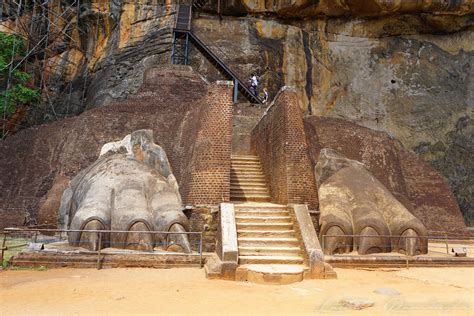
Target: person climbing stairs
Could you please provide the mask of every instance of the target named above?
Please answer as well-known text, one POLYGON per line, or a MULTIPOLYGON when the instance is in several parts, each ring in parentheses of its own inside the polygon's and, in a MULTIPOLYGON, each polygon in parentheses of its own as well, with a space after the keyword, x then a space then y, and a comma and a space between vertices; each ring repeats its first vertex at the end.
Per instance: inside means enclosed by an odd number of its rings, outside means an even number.
POLYGON ((189 61, 189 43, 192 42, 199 52, 211 62, 228 80, 232 80, 234 83, 234 102, 237 102, 237 95, 240 91, 251 103, 262 104, 262 100, 255 91, 252 91, 251 87, 243 80, 228 66, 222 58, 221 58, 192 31, 192 11, 193 5, 178 5, 173 34, 172 59, 172 64, 182 64, 187 65, 189 61))

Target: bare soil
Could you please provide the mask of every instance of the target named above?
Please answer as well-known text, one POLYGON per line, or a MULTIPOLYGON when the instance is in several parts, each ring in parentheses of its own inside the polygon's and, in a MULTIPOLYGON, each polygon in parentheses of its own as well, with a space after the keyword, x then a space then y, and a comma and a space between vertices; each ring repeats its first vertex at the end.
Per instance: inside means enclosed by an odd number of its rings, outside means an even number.
POLYGON ((337 269, 338 280, 308 280, 290 285, 276 286, 206 279, 203 270, 195 268, 182 268, 165 270, 143 269, 109 269, 105 270, 83 269, 54 269, 45 271, 19 270, 0 271, 0 315, 32 315, 43 314, 54 315, 85 314, 139 314, 250 315, 339 314, 370 315, 474 315, 474 268, 420 268, 381 270, 359 270, 337 269), (358 311, 343 306, 340 301, 347 298, 369 300, 374 302, 374 306, 358 311), (374 293, 375 288, 394 288, 401 295, 389 296, 374 293))

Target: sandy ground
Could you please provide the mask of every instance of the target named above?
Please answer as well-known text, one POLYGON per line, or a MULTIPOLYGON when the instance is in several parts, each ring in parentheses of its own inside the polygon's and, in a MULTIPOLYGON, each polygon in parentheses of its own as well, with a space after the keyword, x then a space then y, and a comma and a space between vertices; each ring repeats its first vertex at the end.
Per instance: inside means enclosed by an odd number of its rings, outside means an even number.
POLYGON ((55 269, 44 271, 0 271, 0 315, 35 315, 39 314, 56 315, 83 314, 137 314, 238 315, 292 315, 299 314, 318 315, 322 314, 361 315, 474 315, 474 268, 420 268, 381 270, 360 270, 336 269, 339 278, 335 280, 308 280, 290 285, 278 286, 215 280, 206 280, 204 270, 189 268, 164 270, 144 269, 55 269), (374 306, 360 311, 350 309, 341 305, 340 301, 346 298, 367 299, 375 302, 374 306), (382 287, 396 289, 401 295, 391 296, 376 294, 374 290, 382 287))

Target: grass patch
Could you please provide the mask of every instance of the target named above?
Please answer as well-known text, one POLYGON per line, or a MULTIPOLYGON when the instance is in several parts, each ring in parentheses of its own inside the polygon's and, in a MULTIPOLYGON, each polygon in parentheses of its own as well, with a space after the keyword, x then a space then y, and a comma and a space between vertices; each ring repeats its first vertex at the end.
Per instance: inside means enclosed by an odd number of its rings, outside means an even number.
POLYGON ((8 270, 19 271, 25 270, 42 271, 47 271, 48 269, 48 267, 41 265, 39 266, 33 266, 15 267, 9 267, 8 270))
MULTIPOLYGON (((12 257, 23 250, 27 247, 26 245, 29 241, 29 239, 21 238, 8 238, 5 244, 7 250, 4 251, 4 255, 3 260, 1 263, 1 267, 5 269, 9 267, 9 262, 11 258, 12 257)), ((0 248, 1 246, 2 238, 1 240, 0 238, 0 248)))

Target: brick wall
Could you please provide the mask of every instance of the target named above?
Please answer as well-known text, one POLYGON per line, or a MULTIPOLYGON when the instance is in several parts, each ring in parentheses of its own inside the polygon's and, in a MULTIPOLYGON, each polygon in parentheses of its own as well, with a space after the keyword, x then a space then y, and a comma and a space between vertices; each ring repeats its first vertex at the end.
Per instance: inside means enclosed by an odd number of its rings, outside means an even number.
POLYGON ((90 110, 78 116, 23 130, 0 142, 0 228, 21 225, 29 218, 41 224, 55 225, 62 191, 52 187, 58 180, 64 178, 66 182, 97 159, 100 149, 104 143, 120 140, 126 135, 138 129, 153 129, 155 143, 161 146, 166 152, 174 174, 180 186, 181 193, 191 183, 192 200, 183 200, 189 204, 196 202, 207 204, 216 203, 216 198, 228 200, 228 184, 230 156, 230 118, 231 87, 224 85, 209 85, 188 66, 170 66, 150 69, 145 74, 144 83, 138 93, 121 102, 90 110), (206 155, 207 145, 214 152, 213 156, 206 155), (208 192, 197 199, 195 192, 208 192), (191 170, 189 162, 193 162, 191 170), (206 181, 211 183, 209 188, 206 181))
POLYGON ((313 165, 317 163, 320 151, 324 148, 331 148, 348 158, 362 162, 372 175, 378 179, 395 197, 402 204, 426 226, 430 235, 434 235, 441 231, 453 236, 466 234, 466 228, 459 207, 451 190, 443 176, 414 154, 403 149, 398 142, 385 133, 366 128, 346 120, 326 117, 311 116, 305 118, 305 130, 310 150, 310 154, 313 165))
POLYGON ((210 85, 207 98, 204 99, 198 112, 196 111, 190 114, 200 118, 194 129, 196 134, 186 133, 189 137, 186 145, 187 163, 180 185, 183 201, 187 204, 195 205, 208 204, 217 204, 230 199, 230 173, 232 126, 232 83, 225 81, 219 81, 210 85))
POLYGON ((304 130, 303 116, 299 107, 296 92, 290 89, 286 89, 281 91, 268 111, 252 132, 251 146, 253 151, 260 157, 263 171, 270 188, 270 193, 273 201, 284 204, 290 203, 299 204, 308 204, 310 209, 316 210, 318 206, 317 190, 313 172, 313 167, 310 161, 309 153, 304 130))
POLYGON ((402 149, 399 155, 403 174, 406 185, 408 199, 411 201, 413 206, 412 213, 423 222, 429 231, 429 235, 439 235, 443 236, 446 233, 451 236, 459 236, 466 237, 469 235, 466 229, 464 220, 455 197, 446 179, 437 171, 413 153, 402 149))

